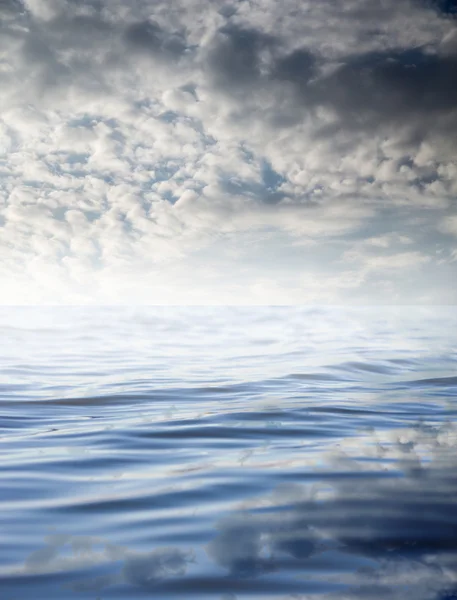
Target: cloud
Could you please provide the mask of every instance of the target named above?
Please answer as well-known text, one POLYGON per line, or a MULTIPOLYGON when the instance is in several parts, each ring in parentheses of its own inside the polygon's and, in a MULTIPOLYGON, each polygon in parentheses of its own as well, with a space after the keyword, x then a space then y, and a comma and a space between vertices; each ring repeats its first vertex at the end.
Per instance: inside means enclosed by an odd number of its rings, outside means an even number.
POLYGON ((453 215, 446 217, 443 221, 441 226, 442 230, 455 236, 457 236, 457 215, 453 215))
MULTIPOLYGON (((436 259, 431 239, 452 231, 452 209, 457 188, 455 161, 457 78, 456 28, 450 4, 387 0, 382 2, 356 0, 346 5, 291 0, 281 7, 269 0, 257 4, 199 0, 160 2, 141 0, 130 3, 96 1, 12 0, 2 3, 0 51, 1 118, 0 123, 0 217, 3 279, 7 281, 9 302, 22 301, 17 292, 29 283, 31 296, 46 302, 60 289, 60 297, 99 302, 93 282, 109 289, 108 280, 135 274, 137 286, 161 264, 157 276, 168 289, 176 271, 186 272, 205 248, 209 264, 218 264, 228 256, 222 240, 269 234, 243 252, 241 244, 216 285, 219 290, 236 278, 242 264, 279 246, 297 265, 299 249, 314 247, 314 260, 302 249, 300 266, 280 295, 292 302, 303 279, 320 278, 315 288, 336 299, 341 291, 340 281, 359 281, 359 297, 367 298, 364 268, 349 261, 342 269, 341 258, 351 241, 391 235, 414 239, 410 251, 432 267, 436 259), (411 235, 418 222, 426 223, 427 238, 411 235)), ((383 260, 382 246, 373 246, 368 259, 379 267, 383 260)), ((254 274, 259 285, 266 277, 261 259, 254 274)), ((425 288, 426 269, 417 275, 416 288, 425 288)), ((394 277, 398 299, 406 296, 394 277)), ((278 282, 278 273, 270 272, 269 279, 278 282)), ((449 285, 443 292, 453 298, 449 285)))
POLYGON ((234 26, 221 28, 216 34, 206 51, 205 66, 209 74, 210 80, 216 87, 229 94, 238 90, 248 89, 253 90, 261 82, 263 64, 275 43, 274 38, 259 31, 239 28, 234 26))

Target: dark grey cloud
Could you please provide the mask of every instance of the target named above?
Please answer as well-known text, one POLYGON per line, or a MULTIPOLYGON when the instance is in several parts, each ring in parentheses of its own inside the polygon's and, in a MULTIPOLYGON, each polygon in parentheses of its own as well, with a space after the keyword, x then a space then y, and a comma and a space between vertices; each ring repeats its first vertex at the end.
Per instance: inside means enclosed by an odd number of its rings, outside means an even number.
MULTIPOLYGON (((304 91, 310 79, 317 75, 316 56, 307 48, 303 47, 287 52, 281 39, 254 29, 245 29, 235 26, 225 26, 218 31, 210 46, 205 59, 205 66, 214 86, 230 94, 239 89, 248 89, 252 91, 275 81, 280 82, 290 82, 304 91)), ((270 88, 268 93, 272 94, 274 90, 270 88)))
POLYGON ((11 16, 22 13, 24 10, 22 3, 18 0, 2 0, 0 3, 0 18, 10 17, 11 16))
POLYGON ((431 54, 424 49, 401 49, 382 53, 376 53, 353 57, 329 76, 321 79, 314 85, 310 93, 313 102, 333 108, 343 120, 346 127, 359 127, 371 129, 386 125, 413 125, 420 128, 424 121, 435 126, 437 117, 446 119, 446 127, 457 127, 457 56, 444 57, 437 54, 431 54))
POLYGON ((429 47, 397 47, 380 51, 342 56, 335 65, 325 59, 312 48, 302 46, 289 52, 285 51, 285 41, 257 30, 225 26, 216 35, 206 57, 206 68, 214 88, 249 105, 257 114, 267 118, 263 106, 268 105, 269 121, 280 127, 293 126, 322 107, 332 110, 337 118, 329 129, 321 129, 320 134, 332 135, 338 130, 370 133, 402 127, 415 143, 419 143, 430 134, 447 137, 457 132, 457 54, 443 54, 429 47), (262 98, 254 107, 252 97, 258 98, 260 93, 262 98))
POLYGON ((260 84, 263 73, 263 63, 262 58, 267 58, 265 54, 271 52, 277 42, 273 37, 252 29, 243 29, 233 26, 227 26, 220 29, 209 49, 206 59, 206 67, 215 86, 230 93, 241 88, 252 87, 260 84))
MULTIPOLYGON (((237 25, 230 15, 205 50, 203 69, 214 89, 252 105, 250 95, 261 96, 269 105, 270 120, 281 126, 293 125, 322 105, 335 111, 343 128, 373 130, 385 126, 410 125, 417 128, 434 120, 436 130, 448 131, 457 127, 457 55, 442 55, 427 47, 401 47, 341 56, 334 66, 312 46, 299 45, 290 49, 290 40, 279 33, 271 34, 259 28, 237 25)), ((24 61, 42 66, 44 85, 61 80, 66 82, 80 72, 97 79, 109 78, 109 70, 120 65, 125 68, 140 55, 173 64, 196 46, 187 41, 184 25, 178 25, 170 18, 168 24, 149 18, 122 17, 108 18, 104 3, 95 1, 84 3, 85 13, 77 12, 75 2, 65 2, 54 17, 46 21, 38 20, 29 12, 23 21, 26 29, 18 35, 24 39, 22 51, 24 61)), ((365 31, 377 13, 365 7, 363 16, 353 9, 351 15, 366 23, 365 31)), ((9 0, 4 5, 10 13, 25 14, 24 6, 17 1, 9 0)), ((262 115, 262 101, 256 112, 262 115)), ((194 76, 199 64, 193 63, 194 76)))
POLYGON ((142 11, 129 15, 108 15, 105 3, 95 1, 84 3, 65 2, 57 5, 59 10, 52 13, 45 19, 29 10, 21 3, 10 0, 1 8, 6 16, 0 23, 4 44, 9 44, 9 59, 14 62, 14 69, 0 73, 0 81, 7 90, 17 91, 25 81, 29 82, 25 93, 30 95, 30 101, 53 100, 52 96, 57 90, 66 94, 69 89, 76 89, 103 97, 107 95, 115 96, 118 92, 113 87, 113 76, 126 75, 140 60, 163 65, 175 65, 185 53, 188 46, 182 30, 169 23, 159 25, 156 21, 138 18, 142 11))
POLYGON ((156 56, 160 55, 168 57, 171 59, 180 57, 185 51, 187 47, 183 34, 171 32, 163 30, 156 22, 146 20, 134 23, 126 27, 124 35, 124 40, 130 48, 156 56))
POLYGON ((295 84, 301 89, 305 89, 311 79, 317 75, 316 58, 310 50, 306 48, 300 48, 278 59, 273 67, 271 75, 273 79, 277 79, 281 81, 288 81, 295 84))
POLYGON ((60 47, 74 49, 85 49, 109 44, 113 36, 116 36, 117 30, 116 25, 106 20, 98 13, 87 15, 71 15, 61 14, 42 27, 48 33, 50 43, 54 42, 58 48, 60 47))

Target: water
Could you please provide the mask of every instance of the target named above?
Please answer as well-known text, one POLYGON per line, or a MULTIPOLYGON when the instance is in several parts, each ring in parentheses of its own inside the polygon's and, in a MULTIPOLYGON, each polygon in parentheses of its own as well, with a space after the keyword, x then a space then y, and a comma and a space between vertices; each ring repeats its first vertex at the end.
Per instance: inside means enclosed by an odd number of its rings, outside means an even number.
POLYGON ((72 599, 203 598, 223 600, 277 598, 284 600, 366 598, 448 600, 457 596, 457 429, 455 425, 457 376, 457 308, 182 308, 107 309, 8 308, 1 311, 0 388, 0 599, 72 599))

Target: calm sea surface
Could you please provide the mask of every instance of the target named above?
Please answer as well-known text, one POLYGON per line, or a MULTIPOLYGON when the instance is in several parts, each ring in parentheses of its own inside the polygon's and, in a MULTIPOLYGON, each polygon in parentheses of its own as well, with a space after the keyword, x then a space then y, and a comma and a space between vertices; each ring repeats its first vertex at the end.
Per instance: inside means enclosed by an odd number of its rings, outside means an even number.
POLYGON ((5 308, 0 314, 0 600, 203 598, 222 600, 278 598, 282 600, 339 599, 450 600, 457 597, 457 309, 448 307, 354 308, 108 308, 5 308))

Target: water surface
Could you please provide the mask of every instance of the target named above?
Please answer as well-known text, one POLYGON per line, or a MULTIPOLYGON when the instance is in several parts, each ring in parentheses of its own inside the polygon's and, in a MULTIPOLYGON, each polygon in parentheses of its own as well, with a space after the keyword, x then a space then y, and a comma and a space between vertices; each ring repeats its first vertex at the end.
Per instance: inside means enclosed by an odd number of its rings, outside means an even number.
POLYGON ((457 378, 457 309, 448 307, 354 308, 169 308, 7 308, 0 313, 0 486, 0 587, 2 600, 71 599, 203 598, 223 600, 277 598, 282 600, 376 598, 447 600, 457 597, 457 430, 455 426, 457 378))

